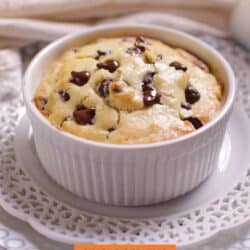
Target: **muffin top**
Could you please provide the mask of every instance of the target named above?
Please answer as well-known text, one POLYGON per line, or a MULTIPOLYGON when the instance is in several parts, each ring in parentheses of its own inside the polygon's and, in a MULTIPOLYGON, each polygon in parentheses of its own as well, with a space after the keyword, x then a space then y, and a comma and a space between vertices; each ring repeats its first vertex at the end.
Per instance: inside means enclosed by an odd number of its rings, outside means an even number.
POLYGON ((102 38, 81 47, 68 50, 55 62, 49 67, 43 78, 34 98, 35 106, 46 116, 50 123, 62 130, 87 139, 102 142, 120 144, 150 143, 168 140, 176 138, 196 130, 211 120, 220 109, 222 92, 221 87, 214 75, 210 72, 208 66, 197 57, 180 48, 173 48, 162 42, 154 39, 139 36, 135 37, 102 38))

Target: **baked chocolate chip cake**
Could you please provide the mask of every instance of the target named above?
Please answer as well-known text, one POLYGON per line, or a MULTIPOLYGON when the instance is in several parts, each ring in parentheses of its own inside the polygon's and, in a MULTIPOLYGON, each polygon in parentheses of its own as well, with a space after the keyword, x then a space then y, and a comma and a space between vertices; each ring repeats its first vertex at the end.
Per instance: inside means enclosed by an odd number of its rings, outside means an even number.
POLYGON ((64 53, 55 63, 50 66, 41 83, 34 97, 34 101, 38 109, 46 116, 50 123, 62 130, 87 139, 107 143, 124 144, 149 143, 170 140, 195 131, 211 120, 220 109, 222 92, 221 86, 215 77, 209 70, 208 66, 197 57, 180 48, 173 48, 162 42, 154 39, 140 36, 136 37, 104 38, 78 48, 74 48, 64 53))

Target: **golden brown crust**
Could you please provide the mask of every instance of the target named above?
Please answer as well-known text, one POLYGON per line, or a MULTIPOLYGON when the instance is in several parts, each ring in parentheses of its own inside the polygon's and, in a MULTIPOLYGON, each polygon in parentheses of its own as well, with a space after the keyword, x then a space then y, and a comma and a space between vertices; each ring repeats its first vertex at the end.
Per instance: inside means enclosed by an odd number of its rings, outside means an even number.
POLYGON ((126 39, 122 38, 104 38, 79 48, 66 51, 59 60, 50 66, 41 83, 36 93, 34 100, 36 106, 48 119, 52 124, 62 130, 90 140, 121 144, 148 143, 174 139, 194 131, 211 120, 219 110, 221 105, 220 101, 222 92, 221 86, 210 71, 208 66, 197 57, 180 48, 173 48, 157 40, 140 37, 131 37, 126 39))

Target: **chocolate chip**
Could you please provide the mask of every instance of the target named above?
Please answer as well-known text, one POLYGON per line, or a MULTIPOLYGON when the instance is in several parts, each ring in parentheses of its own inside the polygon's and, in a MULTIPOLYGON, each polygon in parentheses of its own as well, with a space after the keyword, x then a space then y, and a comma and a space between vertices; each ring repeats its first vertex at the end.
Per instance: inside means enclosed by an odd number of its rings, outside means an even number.
POLYGON ((93 124, 93 121, 92 121, 95 115, 95 108, 86 108, 86 107, 82 105, 78 105, 73 113, 74 121, 75 119, 76 123, 81 124, 79 125, 93 124))
POLYGON ((146 43, 146 40, 144 36, 137 36, 136 39, 136 43, 146 43))
POLYGON ((137 47, 136 48, 140 50, 141 54, 142 53, 145 51, 145 47, 139 44, 135 46, 137 47))
POLYGON ((197 118, 193 117, 191 117, 183 119, 186 120, 190 122, 191 122, 195 129, 198 129, 203 126, 202 122, 197 118))
POLYGON ((102 68, 107 70, 112 73, 115 71, 116 71, 117 67, 118 69, 120 65, 118 61, 117 60, 109 59, 101 63, 98 63, 97 66, 98 68, 102 68))
POLYGON ((137 56, 141 54, 145 51, 145 47, 141 44, 145 44, 146 42, 145 38, 142 36, 138 36, 136 39, 135 43, 135 47, 131 48, 129 48, 126 50, 126 54, 127 53, 133 56, 137 56))
POLYGON ((104 56, 108 53, 106 51, 98 50, 97 51, 98 55, 100 56, 104 56))
POLYGON ((107 97, 109 94, 109 86, 112 81, 112 79, 104 79, 104 80, 100 82, 98 89, 99 94, 103 97, 107 97))
POLYGON ((150 72, 146 73, 143 79, 143 82, 145 85, 150 84, 152 83, 154 75, 155 75, 155 72, 150 72))
POLYGON ((193 104, 197 102, 198 100, 199 102, 200 96, 200 95, 198 91, 193 85, 189 83, 185 89, 185 97, 187 102, 191 104, 193 104))
POLYGON ((143 90, 143 100, 145 105, 147 106, 152 105, 156 103, 159 103, 161 95, 157 93, 157 92, 155 88, 151 85, 144 85, 142 86, 143 90))
POLYGON ((58 93, 63 101, 66 102, 70 99, 70 95, 66 92, 62 90, 61 89, 58 93))
POLYGON ((126 53, 130 54, 132 56, 137 56, 141 54, 142 52, 140 48, 136 47, 134 48, 128 48, 126 51, 126 53))
POLYGON ((112 127, 110 128, 108 128, 107 131, 111 133, 112 132, 116 129, 112 127))
POLYGON ((187 110, 190 110, 191 108, 191 104, 187 102, 185 102, 185 101, 181 103, 181 107, 187 110))
POLYGON ((98 60, 101 56, 104 56, 111 53, 111 51, 97 50, 97 54, 99 54, 94 58, 98 60))
POLYGON ((177 70, 181 70, 185 72, 187 71, 187 67, 183 65, 179 62, 178 61, 174 61, 168 65, 171 67, 173 67, 177 70))
POLYGON ((140 49, 142 53, 143 52, 145 51, 145 46, 144 48, 143 44, 147 44, 147 43, 146 39, 142 36, 138 36, 136 39, 135 43, 135 47, 140 49))
POLYGON ((90 72, 88 71, 72 71, 71 74, 72 77, 70 81, 71 82, 79 86, 82 86, 87 83, 90 77, 90 72))

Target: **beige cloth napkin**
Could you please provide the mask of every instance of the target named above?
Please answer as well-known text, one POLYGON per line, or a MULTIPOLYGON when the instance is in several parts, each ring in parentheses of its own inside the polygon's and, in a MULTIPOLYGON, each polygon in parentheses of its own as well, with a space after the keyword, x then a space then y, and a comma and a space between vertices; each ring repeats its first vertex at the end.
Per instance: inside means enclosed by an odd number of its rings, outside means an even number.
POLYGON ((94 25, 99 25, 107 23, 136 23, 153 24, 171 27, 179 29, 195 34, 211 34, 224 37, 228 37, 228 22, 230 14, 236 0, 211 0, 207 1, 203 0, 69 0, 0 0, 0 47, 13 46, 18 45, 35 40, 51 41, 63 35, 82 29, 87 29, 94 25))

